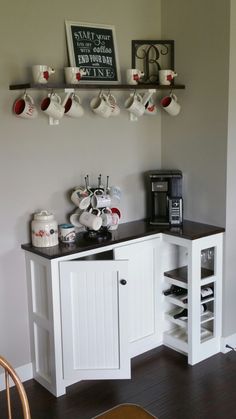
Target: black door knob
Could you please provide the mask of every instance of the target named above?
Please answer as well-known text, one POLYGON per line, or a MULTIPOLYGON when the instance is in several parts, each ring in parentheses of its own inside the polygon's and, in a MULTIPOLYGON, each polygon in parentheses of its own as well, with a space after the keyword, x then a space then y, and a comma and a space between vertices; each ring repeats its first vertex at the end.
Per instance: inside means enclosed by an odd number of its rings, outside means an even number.
POLYGON ((121 285, 126 285, 127 283, 128 282, 124 279, 121 279, 120 282, 121 285))

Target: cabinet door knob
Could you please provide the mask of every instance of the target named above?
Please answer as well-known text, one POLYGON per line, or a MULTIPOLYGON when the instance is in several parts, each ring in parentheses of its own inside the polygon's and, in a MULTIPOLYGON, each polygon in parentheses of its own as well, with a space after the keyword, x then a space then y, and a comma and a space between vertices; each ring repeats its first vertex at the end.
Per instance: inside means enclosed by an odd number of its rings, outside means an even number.
POLYGON ((121 279, 120 282, 121 285, 126 285, 127 283, 128 282, 124 279, 121 279))

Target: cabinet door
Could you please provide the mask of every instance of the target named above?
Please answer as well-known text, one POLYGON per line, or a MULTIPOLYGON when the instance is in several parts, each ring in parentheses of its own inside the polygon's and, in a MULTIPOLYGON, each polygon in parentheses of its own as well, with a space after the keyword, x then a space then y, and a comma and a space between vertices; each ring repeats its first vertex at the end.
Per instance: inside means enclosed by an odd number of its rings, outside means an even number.
POLYGON ((127 277, 127 261, 72 261, 60 263, 61 304, 64 378, 70 380, 95 379, 130 378, 130 359, 128 353, 128 341, 127 318, 126 312, 127 308, 127 287, 126 283, 127 277))
POLYGON ((161 239, 157 238, 156 239, 148 240, 133 244, 131 244, 115 249, 115 259, 129 259, 128 270, 128 276, 129 280, 127 285, 128 297, 128 316, 129 338, 129 344, 131 357, 135 356, 155 347, 161 343, 161 325, 158 321, 159 317, 160 303, 158 304, 160 293, 158 289, 160 285, 159 276, 158 251, 161 239))

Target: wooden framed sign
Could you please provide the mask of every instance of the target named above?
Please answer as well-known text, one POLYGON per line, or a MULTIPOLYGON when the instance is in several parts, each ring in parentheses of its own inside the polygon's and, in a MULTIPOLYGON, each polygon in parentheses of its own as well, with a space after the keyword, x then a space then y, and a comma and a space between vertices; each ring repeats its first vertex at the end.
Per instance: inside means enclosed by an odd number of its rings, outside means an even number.
POLYGON ((92 24, 79 22, 65 21, 70 66, 76 66, 84 69, 86 73, 80 82, 109 83, 121 83, 117 49, 115 31, 113 26, 98 24, 92 24))

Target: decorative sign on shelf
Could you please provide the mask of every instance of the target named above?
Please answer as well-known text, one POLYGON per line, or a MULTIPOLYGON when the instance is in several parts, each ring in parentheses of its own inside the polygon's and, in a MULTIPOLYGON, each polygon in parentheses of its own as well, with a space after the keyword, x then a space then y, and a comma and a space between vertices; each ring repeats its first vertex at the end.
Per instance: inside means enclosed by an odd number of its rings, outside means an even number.
POLYGON ((150 84, 159 82, 159 70, 164 69, 169 69, 174 70, 174 40, 132 40, 132 68, 136 68, 144 72, 143 83, 150 84))
POLYGON ((84 68, 86 73, 80 82, 87 82, 105 83, 109 82, 116 83, 120 83, 120 72, 117 49, 115 31, 113 26, 66 21, 66 29, 70 66, 74 66, 84 68))

